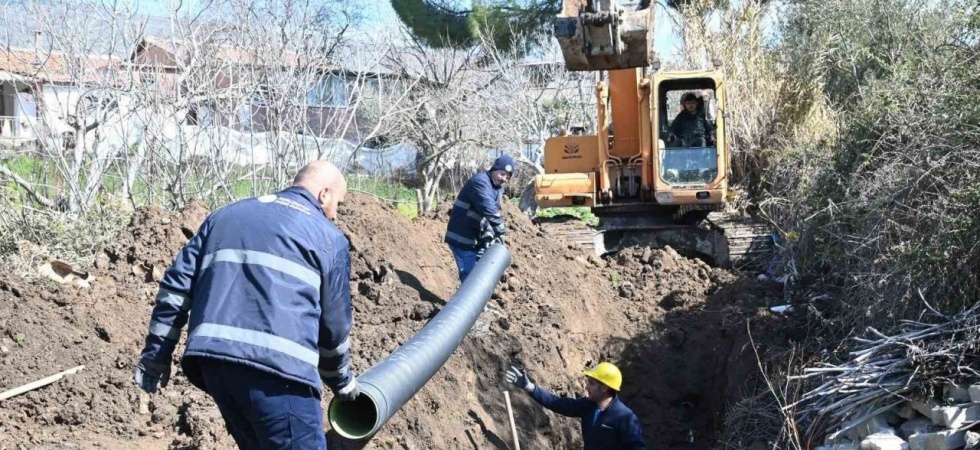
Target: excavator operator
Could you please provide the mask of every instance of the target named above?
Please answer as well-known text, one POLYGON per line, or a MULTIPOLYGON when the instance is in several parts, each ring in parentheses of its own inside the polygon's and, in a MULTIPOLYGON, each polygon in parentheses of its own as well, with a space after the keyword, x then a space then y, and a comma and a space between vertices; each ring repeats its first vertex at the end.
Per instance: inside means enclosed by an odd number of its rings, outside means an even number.
POLYGON ((671 123, 667 141, 681 147, 698 147, 713 146, 715 141, 713 128, 706 118, 704 112, 698 110, 698 98, 693 92, 684 94, 680 102, 683 108, 671 123))
POLYGON ((602 362, 591 369, 583 372, 586 377, 585 391, 587 396, 573 399, 564 397, 559 397, 531 381, 525 369, 512 366, 505 374, 505 381, 528 392, 535 401, 544 407, 564 416, 580 418, 584 444, 584 450, 647 450, 639 420, 633 411, 618 399, 618 393, 622 384, 622 374, 616 366, 608 362, 602 362))

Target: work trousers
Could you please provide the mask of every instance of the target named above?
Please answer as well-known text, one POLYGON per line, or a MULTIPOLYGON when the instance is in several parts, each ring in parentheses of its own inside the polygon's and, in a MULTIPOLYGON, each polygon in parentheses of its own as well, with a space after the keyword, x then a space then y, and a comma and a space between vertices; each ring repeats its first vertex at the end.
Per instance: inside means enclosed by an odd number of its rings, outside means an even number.
POLYGON ((464 282, 476 264, 479 258, 477 250, 460 247, 455 245, 449 244, 451 250, 459 273, 460 283, 464 282))
POLYGON ((319 395, 313 387, 283 378, 273 374, 243 365, 214 359, 202 359, 198 362, 203 380, 208 392, 218 406, 229 432, 241 450, 270 450, 275 449, 326 450, 326 441, 322 423, 322 412, 319 395))

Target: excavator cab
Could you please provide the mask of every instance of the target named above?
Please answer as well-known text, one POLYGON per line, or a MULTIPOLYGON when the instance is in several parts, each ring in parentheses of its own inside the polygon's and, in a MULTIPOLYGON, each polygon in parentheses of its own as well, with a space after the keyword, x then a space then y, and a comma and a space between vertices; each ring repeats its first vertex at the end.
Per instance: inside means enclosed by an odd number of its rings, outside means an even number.
POLYGON ((732 261, 765 246, 758 243, 768 238, 768 231, 758 227, 726 233, 726 227, 739 225, 730 215, 720 217, 729 196, 729 153, 725 130, 726 104, 724 76, 717 61, 714 70, 662 72, 653 57, 653 9, 645 2, 625 2, 613 0, 566 0, 554 26, 568 71, 598 71, 603 75, 595 88, 597 126, 592 134, 556 136, 545 141, 544 174, 535 177, 534 186, 537 207, 588 206, 600 221, 592 246, 599 255, 630 245, 670 246, 683 253, 698 257, 718 266, 730 266, 732 261), (686 96, 694 96, 693 111, 680 100, 686 96))

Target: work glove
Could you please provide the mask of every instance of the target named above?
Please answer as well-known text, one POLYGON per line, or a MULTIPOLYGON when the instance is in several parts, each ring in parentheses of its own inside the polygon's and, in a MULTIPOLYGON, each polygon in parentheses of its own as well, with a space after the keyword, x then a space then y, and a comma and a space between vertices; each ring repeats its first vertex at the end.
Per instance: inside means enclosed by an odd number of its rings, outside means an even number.
POLYGON ((359 396, 360 392, 356 376, 355 378, 353 375, 350 383, 349 383, 343 388, 339 390, 335 393, 336 397, 341 401, 346 402, 353 401, 359 396))
POLYGON ((525 369, 514 366, 511 366, 505 375, 505 380, 516 387, 523 389, 529 392, 533 391, 535 387, 533 383, 531 382, 525 369))
POLYGON ((150 394, 156 393, 159 387, 166 387, 169 381, 171 374, 171 365, 169 361, 162 363, 146 358, 141 358, 137 363, 134 376, 134 380, 139 387, 150 394))
POLYGON ((491 245, 496 244, 498 244, 505 245, 504 236, 503 234, 495 236, 491 242, 491 245))

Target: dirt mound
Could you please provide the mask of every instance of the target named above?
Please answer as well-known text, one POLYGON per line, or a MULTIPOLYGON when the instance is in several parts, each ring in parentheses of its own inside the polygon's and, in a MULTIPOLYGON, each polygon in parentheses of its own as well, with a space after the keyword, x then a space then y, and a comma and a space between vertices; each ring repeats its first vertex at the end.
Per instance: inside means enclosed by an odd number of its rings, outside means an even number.
MULTIPOLYGON (((628 249, 607 260, 585 256, 579 248, 552 238, 510 205, 505 206, 513 262, 501 280, 488 308, 448 364, 369 442, 347 443, 328 431, 329 448, 400 448, 417 449, 506 448, 511 440, 503 397, 502 371, 510 364, 527 365, 538 383, 561 394, 573 395, 581 391, 581 370, 605 358, 619 364, 625 375, 623 399, 641 416, 649 443, 656 448, 707 448, 726 401, 733 374, 743 372, 747 361, 740 351, 745 315, 754 314, 768 292, 757 284, 679 256, 670 250, 628 249), (685 440, 688 429, 695 437, 694 446, 685 440)), ((27 284, 0 274, 0 389, 8 389, 84 363, 85 370, 53 385, 4 401, 0 414, 0 449, 26 447, 134 448, 170 446, 174 448, 233 448, 213 403, 178 372, 161 394, 146 396, 131 381, 133 365, 143 342, 159 276, 208 212, 195 203, 179 214, 148 207, 138 210, 128 228, 96 258, 95 281, 91 290, 45 282, 27 284)), ((353 366, 360 373, 408 340, 449 300, 459 285, 452 257, 442 240, 449 209, 441 206, 433 216, 411 221, 368 196, 351 195, 337 222, 350 239, 352 248, 352 288, 356 327, 353 332, 353 366)), ((573 448, 580 444, 577 421, 545 413, 524 394, 512 394, 524 448, 573 448)))
POLYGON ((160 447, 168 444, 225 447, 232 441, 209 435, 205 430, 217 430, 224 434, 217 412, 209 398, 193 387, 181 376, 175 377, 161 395, 150 396, 135 388, 132 379, 133 365, 143 343, 160 276, 206 216, 207 210, 196 202, 180 213, 169 213, 157 208, 141 208, 134 214, 129 225, 95 260, 93 288, 86 289, 44 280, 29 284, 0 276, 0 378, 0 389, 12 388, 78 365, 86 365, 81 372, 55 384, 5 401, 0 413, 0 448, 30 448, 75 447, 142 448, 146 445, 160 447))

